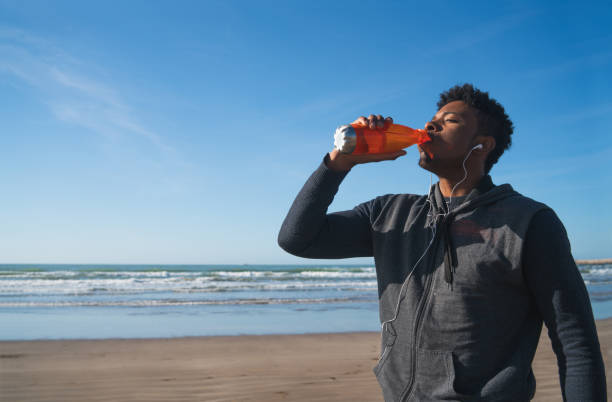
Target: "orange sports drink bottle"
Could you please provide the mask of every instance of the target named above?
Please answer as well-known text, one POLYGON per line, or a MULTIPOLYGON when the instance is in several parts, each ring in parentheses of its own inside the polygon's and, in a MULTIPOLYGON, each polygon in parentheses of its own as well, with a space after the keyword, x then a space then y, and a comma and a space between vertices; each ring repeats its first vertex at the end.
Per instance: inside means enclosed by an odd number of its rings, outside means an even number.
POLYGON ((384 127, 372 129, 360 123, 340 126, 336 130, 334 137, 334 144, 336 149, 343 153, 356 155, 361 154, 376 154, 394 152, 406 148, 415 144, 422 144, 431 140, 426 130, 420 129, 413 129, 409 127, 397 124, 391 124, 386 121, 384 127))

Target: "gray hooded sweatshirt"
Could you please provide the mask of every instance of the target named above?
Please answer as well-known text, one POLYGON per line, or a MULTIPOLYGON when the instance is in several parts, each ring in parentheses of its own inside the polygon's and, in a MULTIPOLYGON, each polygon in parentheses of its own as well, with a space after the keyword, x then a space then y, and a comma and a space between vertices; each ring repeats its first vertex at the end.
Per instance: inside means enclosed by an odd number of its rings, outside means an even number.
POLYGON ((547 206, 519 194, 508 184, 494 186, 489 176, 485 176, 476 188, 448 211, 437 182, 427 195, 397 194, 378 197, 351 210, 325 214, 345 174, 330 171, 323 163, 306 183, 289 211, 279 234, 279 245, 291 254, 309 258, 341 258, 373 255, 376 266, 382 334, 380 359, 374 370, 386 401, 528 401, 535 395, 535 380, 531 366, 545 317, 559 361, 564 398, 571 394, 582 400, 605 400, 605 374, 587 292, 574 264, 569 292, 577 295, 576 300, 564 300, 566 293, 535 289, 533 283, 538 274, 525 274, 524 254, 528 229, 534 215, 542 211, 554 214, 547 206), (576 340, 560 329, 568 324, 581 326, 579 355, 587 358, 574 363, 578 367, 589 367, 568 374, 566 343, 576 345, 576 340), (580 305, 578 317, 564 318, 560 312, 569 303, 580 305), (560 308, 545 306, 556 297, 560 308))

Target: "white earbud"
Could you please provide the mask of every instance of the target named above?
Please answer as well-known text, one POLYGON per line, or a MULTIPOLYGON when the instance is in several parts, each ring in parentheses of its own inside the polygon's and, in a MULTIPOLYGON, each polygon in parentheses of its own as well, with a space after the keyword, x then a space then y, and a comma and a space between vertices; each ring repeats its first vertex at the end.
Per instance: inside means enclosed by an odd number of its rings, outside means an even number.
POLYGON ((483 145, 481 144, 479 144, 475 146, 471 149, 473 150, 476 149, 483 149, 483 145))

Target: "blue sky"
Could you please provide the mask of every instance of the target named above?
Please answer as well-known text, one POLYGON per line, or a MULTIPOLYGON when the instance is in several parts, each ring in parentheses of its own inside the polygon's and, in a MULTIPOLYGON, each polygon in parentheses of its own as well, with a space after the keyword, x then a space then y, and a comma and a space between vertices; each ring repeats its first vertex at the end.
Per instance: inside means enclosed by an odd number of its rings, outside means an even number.
MULTIPOLYGON (((0 178, 3 190, 0 214, 0 263, 148 263, 227 264, 312 263, 283 253, 276 244, 277 231, 296 193, 330 148, 335 127, 371 113, 393 116, 396 122, 420 128, 435 112, 438 93, 457 83, 472 82, 501 102, 514 122, 513 146, 490 172, 496 184, 511 183, 517 191, 551 206, 565 223, 575 258, 612 258, 612 163, 612 29, 612 8, 605 2, 449 2, 255 2, 225 1, 33 2, 0 1, 0 178)), ((346 178, 330 210, 342 210, 385 193, 426 193, 431 176, 417 166, 417 150, 396 161, 359 166, 346 178)), ((352 259, 345 263, 363 263, 370 259, 352 259)))

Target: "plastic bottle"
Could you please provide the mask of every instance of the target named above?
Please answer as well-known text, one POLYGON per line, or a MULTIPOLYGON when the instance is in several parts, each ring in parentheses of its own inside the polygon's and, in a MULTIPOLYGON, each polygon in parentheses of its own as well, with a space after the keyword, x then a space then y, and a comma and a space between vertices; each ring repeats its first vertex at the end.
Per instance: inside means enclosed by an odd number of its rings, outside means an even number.
POLYGON ((415 144, 422 144, 432 140, 424 129, 413 129, 409 127, 397 124, 391 124, 387 122, 382 128, 372 129, 365 125, 361 124, 356 124, 344 125, 337 128, 334 137, 334 144, 336 149, 343 153, 350 154, 375 154, 393 152, 406 148, 415 144))

